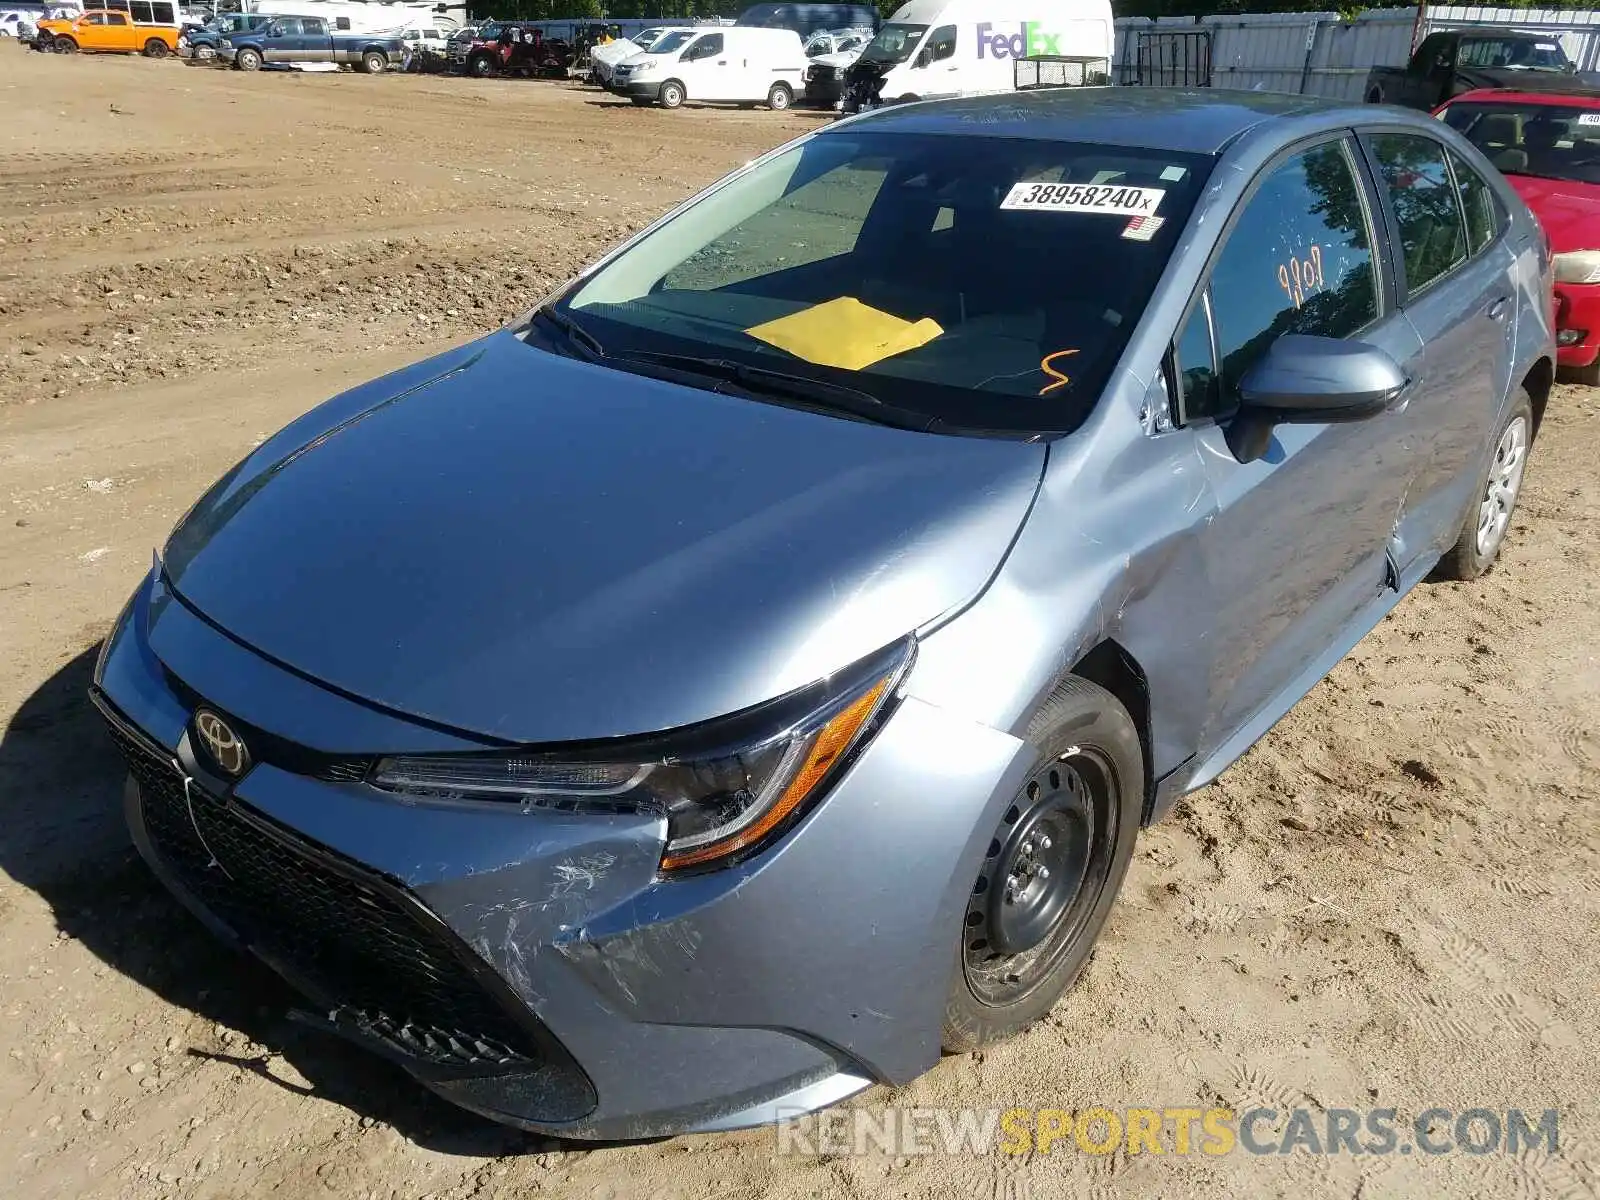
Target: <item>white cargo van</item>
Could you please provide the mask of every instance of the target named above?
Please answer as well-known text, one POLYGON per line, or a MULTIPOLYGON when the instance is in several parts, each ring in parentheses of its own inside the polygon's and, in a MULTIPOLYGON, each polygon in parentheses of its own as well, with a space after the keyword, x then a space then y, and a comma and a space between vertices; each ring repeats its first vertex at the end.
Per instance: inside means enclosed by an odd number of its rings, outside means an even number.
POLYGON ((804 87, 804 74, 808 64, 799 35, 792 30, 731 26, 701 31, 676 53, 654 54, 630 60, 625 86, 619 78, 612 87, 642 105, 657 103, 675 109, 687 100, 766 104, 773 109, 787 109, 804 87))
POLYGON ((1010 91, 1015 87, 1017 59, 1074 57, 1112 61, 1115 29, 1109 0, 911 0, 892 15, 849 73, 842 103, 847 112, 875 104, 1010 91))

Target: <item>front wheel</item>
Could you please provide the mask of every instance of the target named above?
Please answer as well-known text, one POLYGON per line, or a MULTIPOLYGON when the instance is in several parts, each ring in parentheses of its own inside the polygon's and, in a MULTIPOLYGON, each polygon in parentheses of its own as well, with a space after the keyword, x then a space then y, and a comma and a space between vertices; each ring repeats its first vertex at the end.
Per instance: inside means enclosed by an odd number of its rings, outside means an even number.
POLYGON ((1145 774, 1142 746, 1133 720, 1112 694, 1086 680, 1070 676, 1057 687, 1030 724, 1027 739, 1039 753, 1037 765, 1000 818, 988 844, 962 918, 952 982, 946 1001, 942 1043, 948 1053, 967 1052, 1019 1032, 1043 1016, 1084 969, 1129 867, 1143 807, 1145 774))
POLYGON ((72 38, 64 36, 55 36, 50 45, 51 52, 58 54, 69 54, 77 52, 78 46, 72 38))
POLYGON ((686 100, 686 92, 683 85, 676 81, 669 81, 662 86, 659 95, 659 100, 662 106, 668 109, 675 109, 681 106, 686 100))
POLYGON ((774 111, 784 111, 791 107, 793 100, 793 90, 785 83, 776 83, 770 90, 767 99, 767 107, 774 111))
POLYGON ((1441 560, 1438 574, 1446 579, 1473 580, 1487 573, 1498 558, 1516 506, 1532 441, 1533 423, 1531 401, 1525 390, 1519 389, 1510 413, 1496 435, 1494 453, 1477 493, 1478 501, 1469 512, 1455 545, 1441 560))
POLYGON ((495 72, 495 64, 493 59, 488 56, 477 56, 469 64, 469 71, 475 78, 486 78, 495 72))
POLYGON ((166 57, 169 51, 168 45, 160 39, 152 38, 147 41, 143 48, 143 55, 148 58, 159 59, 166 57))
POLYGON ((364 73, 371 74, 377 74, 382 72, 387 68, 388 60, 383 53, 376 51, 368 51, 361 56, 361 68, 364 73))
POLYGON ((250 72, 258 70, 262 63, 260 52, 249 49, 242 49, 237 52, 235 59, 235 65, 238 70, 250 72))

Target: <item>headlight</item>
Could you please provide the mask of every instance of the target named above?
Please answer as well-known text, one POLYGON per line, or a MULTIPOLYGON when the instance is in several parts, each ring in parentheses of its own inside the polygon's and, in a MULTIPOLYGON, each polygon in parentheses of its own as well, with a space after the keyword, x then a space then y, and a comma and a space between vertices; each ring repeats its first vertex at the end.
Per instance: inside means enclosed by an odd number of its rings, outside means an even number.
POLYGON ((224 38, 217 41, 217 48, 221 50, 228 50, 233 48, 231 40, 224 38))
POLYGON ((1557 281, 1567 283, 1600 283, 1600 250, 1582 250, 1555 255, 1554 260, 1555 273, 1557 281))
POLYGON ((670 873, 725 866, 749 856, 786 831, 815 803, 882 722, 915 651, 909 639, 827 680, 740 714, 660 737, 567 752, 515 752, 380 759, 370 779, 376 787, 403 795, 457 803, 519 804, 524 808, 586 812, 656 812, 667 818, 667 839, 660 870, 670 873))

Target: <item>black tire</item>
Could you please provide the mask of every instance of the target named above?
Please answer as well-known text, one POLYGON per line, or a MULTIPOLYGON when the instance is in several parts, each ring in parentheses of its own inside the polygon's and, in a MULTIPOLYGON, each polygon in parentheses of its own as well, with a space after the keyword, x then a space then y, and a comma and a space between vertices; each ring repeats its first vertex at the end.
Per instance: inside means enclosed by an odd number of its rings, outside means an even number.
POLYGON ((1455 544, 1441 560, 1435 574, 1437 578, 1467 581, 1479 578, 1490 570, 1498 558, 1513 517, 1533 440, 1533 423, 1531 399, 1525 389, 1519 388, 1509 413, 1495 433, 1493 458, 1478 487, 1455 544))
POLYGON ((370 75, 384 72, 388 66, 387 56, 382 52, 373 50, 365 52, 361 57, 360 64, 362 72, 370 75))
POLYGON ((957 933, 955 968, 945 1008, 942 1043, 947 1053, 964 1053, 1016 1034, 1042 1017, 1081 973, 1104 926, 1131 861, 1143 809, 1145 772, 1142 747, 1134 721, 1111 693, 1081 678, 1069 677, 1056 687, 1029 725, 1027 740, 1039 750, 1038 763, 995 830, 957 933))
POLYGON ((71 37, 58 35, 53 38, 50 44, 50 51, 57 54, 68 54, 77 53, 78 45, 71 37))
POLYGON ((659 103, 666 109, 677 109, 684 103, 687 98, 686 90, 681 82, 674 80, 669 80, 662 85, 659 94, 659 103))
POLYGON ((494 59, 487 55, 479 55, 470 60, 468 66, 469 73, 473 76, 479 78, 486 78, 496 73, 496 65, 494 59))
POLYGON ((775 111, 785 111, 793 105, 794 95, 792 89, 786 84, 781 82, 773 85, 769 92, 766 103, 769 109, 775 111))
POLYGON ((143 47, 143 55, 148 58, 155 59, 163 59, 169 54, 169 48, 165 42, 157 38, 150 38, 143 47))
POLYGON ((1385 102, 1385 98, 1384 93, 1381 87, 1374 86, 1368 91, 1365 99, 1367 103, 1374 104, 1381 104, 1385 102))
POLYGON ((245 48, 237 51, 233 65, 239 70, 249 72, 258 70, 263 62, 260 53, 252 49, 245 48))

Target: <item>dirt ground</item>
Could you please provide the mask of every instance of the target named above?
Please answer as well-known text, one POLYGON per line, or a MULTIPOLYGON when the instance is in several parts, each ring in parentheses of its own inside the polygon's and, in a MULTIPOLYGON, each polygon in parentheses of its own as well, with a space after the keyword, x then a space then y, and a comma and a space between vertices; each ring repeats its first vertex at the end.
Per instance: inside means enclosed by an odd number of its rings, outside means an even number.
POLYGON ((270 431, 340 388, 497 324, 678 198, 818 119, 802 113, 640 111, 564 85, 362 76, 245 76, 165 62, 39 56, 0 42, 0 749, 0 1187, 7 1197, 357 1198, 963 1196, 1583 1197, 1600 1193, 1600 953, 1600 738, 1600 481, 1600 391, 1561 386, 1552 399, 1505 560, 1484 582, 1421 587, 1245 759, 1146 835, 1104 943, 1084 981, 1039 1028, 983 1055, 949 1059, 910 1088, 867 1092, 856 1106, 1300 1106, 1560 1111, 1560 1152, 1402 1157, 1046 1155, 778 1156, 771 1130, 593 1150, 523 1136, 461 1114, 367 1055, 286 1024, 290 996, 266 971, 221 949, 157 887, 130 851, 118 812, 120 771, 84 697, 96 645, 168 530, 203 487, 270 431))

